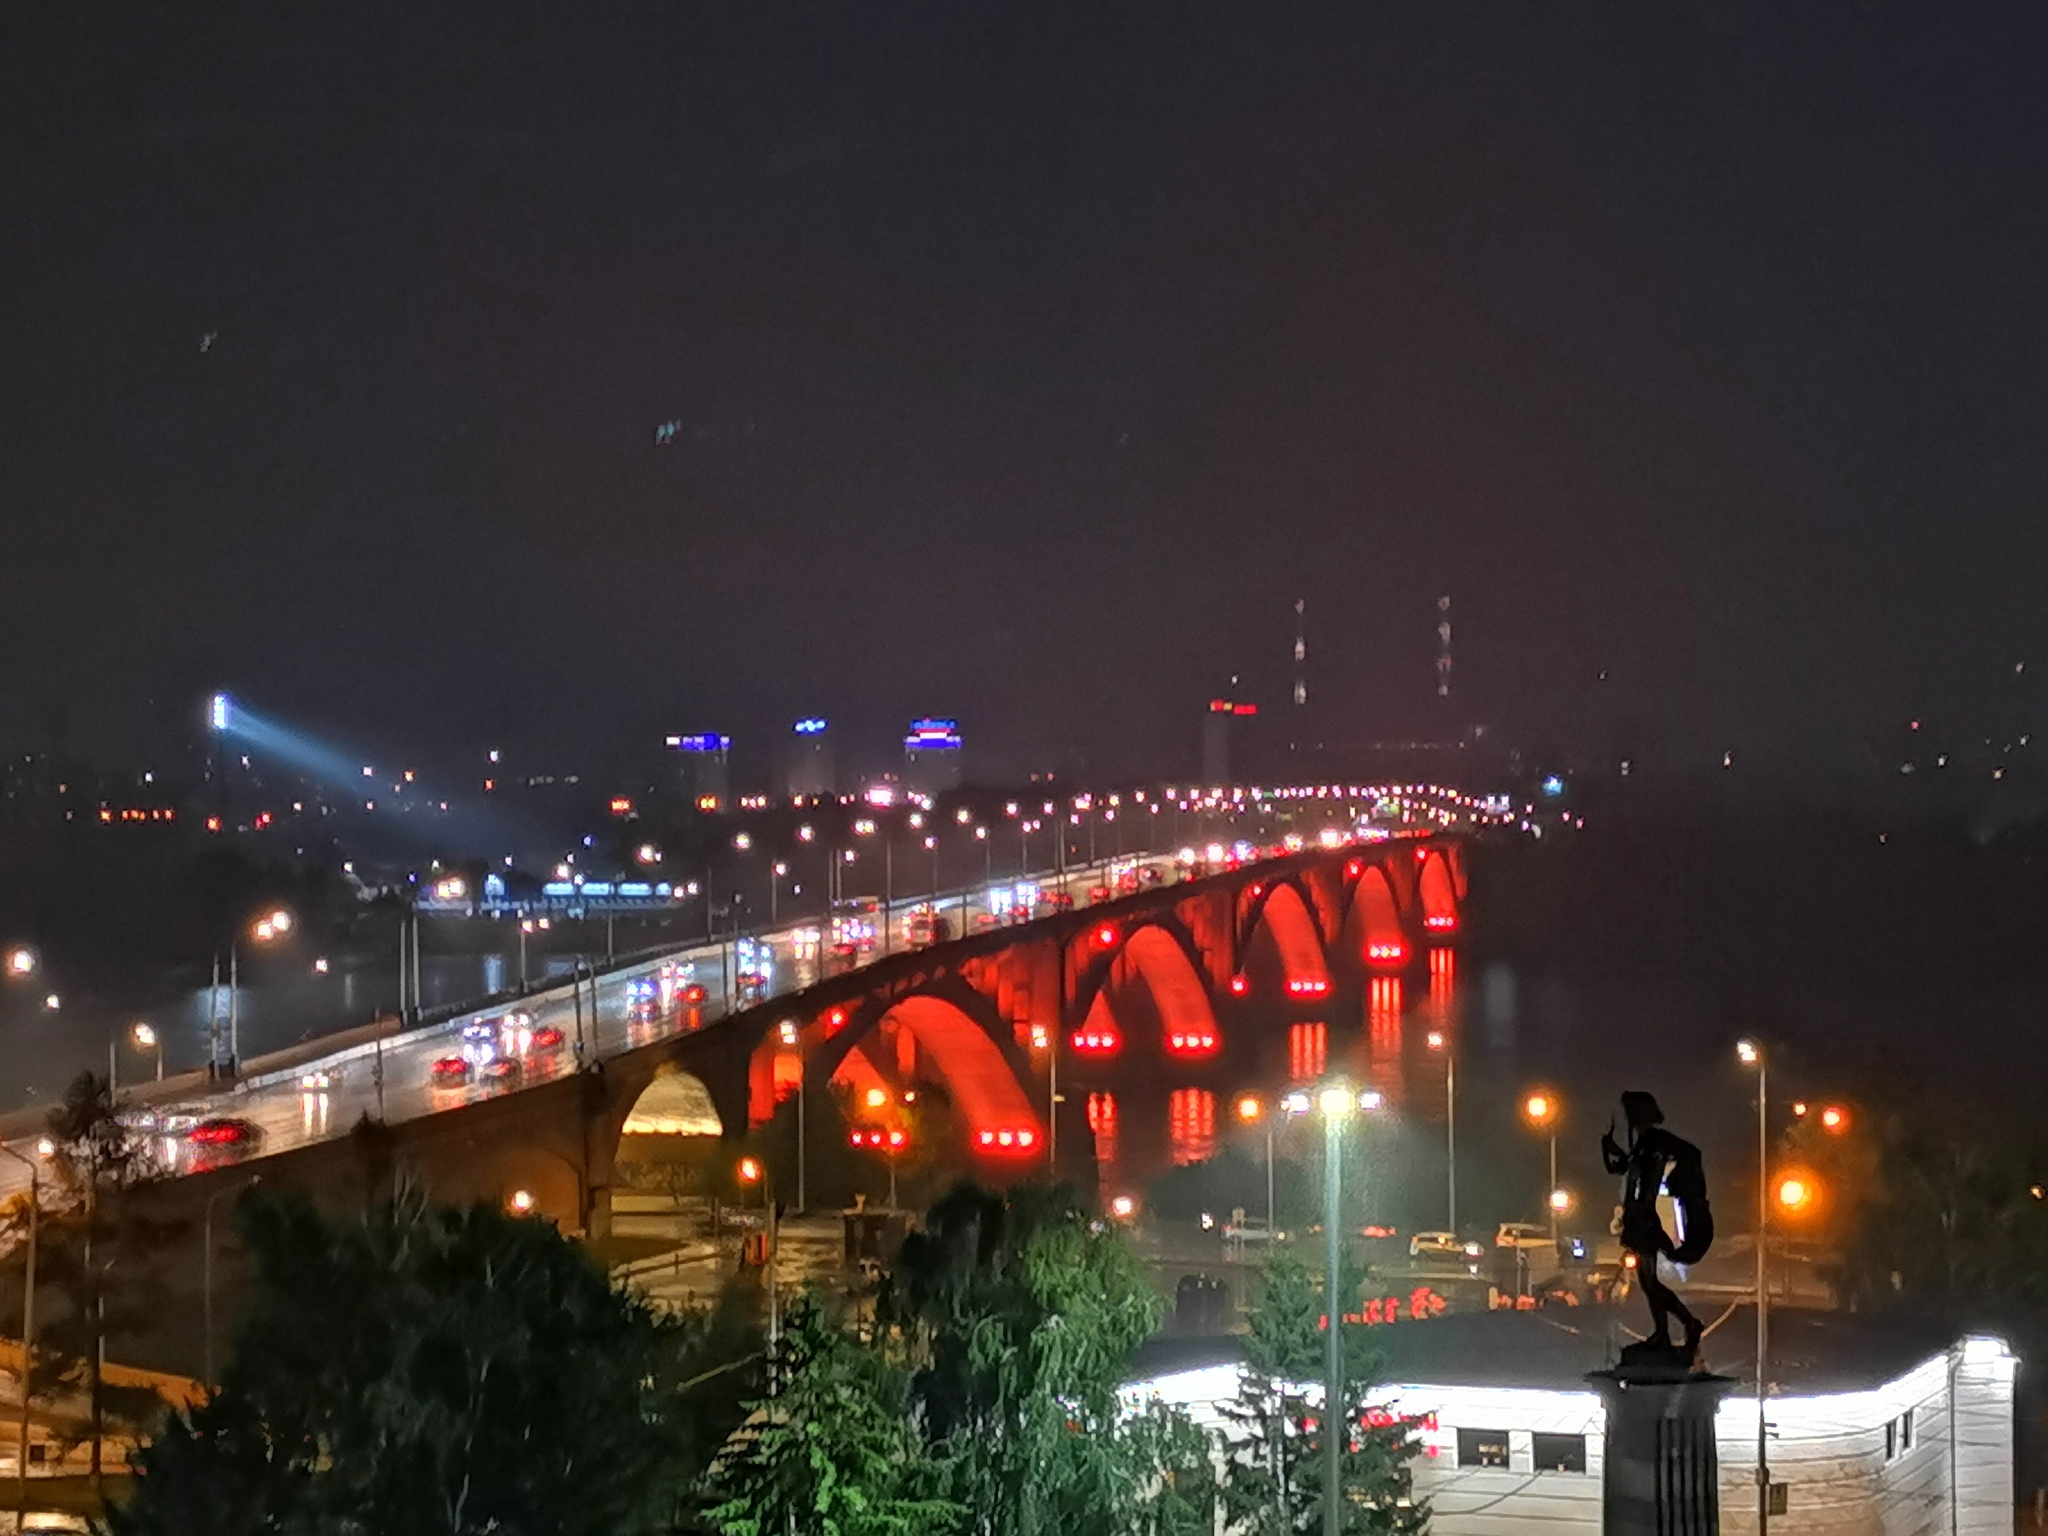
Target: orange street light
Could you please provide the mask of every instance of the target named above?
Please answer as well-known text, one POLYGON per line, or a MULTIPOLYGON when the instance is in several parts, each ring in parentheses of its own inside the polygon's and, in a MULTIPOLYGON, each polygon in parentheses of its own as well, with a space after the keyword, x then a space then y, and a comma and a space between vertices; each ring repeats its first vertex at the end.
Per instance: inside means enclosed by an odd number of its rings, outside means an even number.
POLYGON ((1824 1130, 1832 1134, 1841 1134, 1849 1128, 1850 1116, 1846 1109, 1838 1105, 1827 1105, 1820 1112, 1820 1122, 1824 1130))
POLYGON ((1817 1201, 1819 1194, 1818 1182, 1809 1175, 1794 1172, 1781 1178, 1776 1189, 1777 1204, 1786 1212, 1800 1212, 1810 1207, 1817 1201))
POLYGON ((1254 1123, 1263 1118, 1265 1111, 1263 1101, 1255 1095, 1247 1094, 1239 1097, 1235 1107, 1239 1120, 1246 1123, 1254 1123))

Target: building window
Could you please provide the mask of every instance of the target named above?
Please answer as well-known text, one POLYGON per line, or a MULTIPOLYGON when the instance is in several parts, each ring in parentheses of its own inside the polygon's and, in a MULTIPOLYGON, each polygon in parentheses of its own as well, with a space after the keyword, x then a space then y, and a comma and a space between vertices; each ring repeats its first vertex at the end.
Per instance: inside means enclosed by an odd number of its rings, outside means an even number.
POLYGON ((1539 1472, 1546 1471, 1584 1473, 1587 1469, 1585 1436, 1576 1434, 1534 1432, 1533 1437, 1533 1469, 1539 1472))
POLYGON ((1885 1426, 1885 1435, 1884 1458, 1887 1462, 1895 1458, 1898 1453, 1897 1435, 1898 1431, 1898 1420, 1888 1420, 1885 1426))
POLYGON ((1457 1464, 1460 1469, 1481 1467, 1506 1469, 1510 1465, 1509 1434, 1506 1430, 1462 1429, 1457 1430, 1457 1464))
POLYGON ((1914 1432, 1914 1409, 1908 1408, 1901 1416, 1899 1421, 1900 1431, 1900 1448, 1901 1452, 1912 1449, 1914 1432))

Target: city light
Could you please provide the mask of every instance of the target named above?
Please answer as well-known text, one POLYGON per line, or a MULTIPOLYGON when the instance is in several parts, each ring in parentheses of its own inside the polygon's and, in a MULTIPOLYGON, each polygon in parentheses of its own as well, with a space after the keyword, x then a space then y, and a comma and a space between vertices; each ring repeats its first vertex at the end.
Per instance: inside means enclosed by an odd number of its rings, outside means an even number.
POLYGON ((1235 1107, 1239 1120, 1246 1123, 1254 1123, 1262 1119, 1265 1113, 1263 1101, 1255 1095, 1245 1094, 1237 1099, 1235 1107))
POLYGON ((13 977, 25 977, 34 973, 38 966, 38 957, 34 950, 25 946, 18 946, 8 951, 6 962, 7 973, 13 977))
POLYGON ((1446 1037, 1442 1031, 1432 1030, 1426 1035, 1426 1047, 1432 1051, 1442 1051, 1446 1046, 1446 1037))
POLYGON ((1575 1198, 1569 1190, 1561 1187, 1551 1189, 1548 1196, 1549 1209, 1556 1215, 1567 1215, 1574 1208, 1575 1198))
POLYGON ((1840 1134, 1848 1129, 1850 1118, 1847 1110, 1838 1105, 1828 1105, 1821 1110, 1819 1118, 1823 1129, 1834 1134, 1840 1134))
POLYGON ((531 1213, 535 1205, 535 1198, 531 1192, 523 1188, 512 1191, 507 1203, 509 1209, 513 1214, 523 1216, 531 1213))
POLYGON ((865 1092, 864 1099, 867 1108, 876 1109, 886 1106, 889 1096, 885 1089, 878 1087, 871 1087, 865 1092))
POLYGON ((157 1034, 147 1022, 139 1022, 132 1026, 131 1035, 134 1044, 138 1049, 147 1050, 154 1048, 157 1043, 157 1034))
POLYGON ((1736 1051, 1739 1062, 1744 1065, 1755 1065, 1761 1057, 1760 1048, 1754 1043, 1746 1038, 1737 1042, 1736 1051))
POLYGON ((209 704, 209 727, 214 734, 224 733, 229 730, 231 702, 230 696, 223 691, 212 695, 209 704))
POLYGON ((1546 1126, 1559 1112, 1556 1097, 1546 1091, 1531 1092, 1525 1099, 1522 1107, 1525 1118, 1537 1126, 1546 1126))
POLYGON ((751 1155, 741 1158, 737 1166, 737 1174, 742 1183, 752 1183, 759 1182, 763 1175, 763 1166, 759 1160, 751 1155))
POLYGON ((1817 1194, 1817 1185, 1809 1177, 1799 1174, 1789 1174, 1780 1179, 1776 1191, 1776 1198, 1779 1206, 1789 1212, 1803 1210, 1815 1201, 1817 1194))
POLYGON ((1136 1209, 1136 1200, 1128 1195, 1120 1195, 1112 1199, 1110 1207, 1111 1213, 1117 1220, 1129 1220, 1134 1216, 1136 1209))

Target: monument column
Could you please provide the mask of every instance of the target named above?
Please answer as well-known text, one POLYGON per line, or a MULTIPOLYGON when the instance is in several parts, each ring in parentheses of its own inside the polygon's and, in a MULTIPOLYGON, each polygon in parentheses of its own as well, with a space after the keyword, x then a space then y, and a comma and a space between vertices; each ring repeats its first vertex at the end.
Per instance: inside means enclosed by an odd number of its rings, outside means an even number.
POLYGON ((1718 1536, 1718 1458, 1715 1431, 1718 1404, 1735 1382, 1726 1377, 1624 1366, 1591 1374, 1585 1379, 1601 1396, 1605 1410, 1603 1504, 1605 1536, 1718 1536))

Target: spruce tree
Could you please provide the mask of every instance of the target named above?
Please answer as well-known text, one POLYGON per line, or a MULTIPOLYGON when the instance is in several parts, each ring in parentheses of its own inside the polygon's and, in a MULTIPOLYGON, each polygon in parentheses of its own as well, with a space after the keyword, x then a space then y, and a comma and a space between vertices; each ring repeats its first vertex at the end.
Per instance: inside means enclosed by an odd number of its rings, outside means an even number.
MULTIPOLYGON (((1322 1384, 1325 1368, 1323 1279, 1289 1256, 1270 1259, 1245 1345, 1246 1363, 1237 1397, 1227 1410, 1227 1468, 1222 1491, 1229 1536, 1300 1536, 1321 1531, 1325 1476, 1322 1384)), ((1351 1428, 1340 1468, 1344 1531, 1350 1536, 1406 1536, 1427 1530, 1429 1510, 1411 1499, 1415 1435, 1402 1424, 1366 1424, 1378 1364, 1367 1328, 1358 1324, 1340 1324, 1342 1421, 1351 1428)), ((1340 1296, 1356 1297, 1359 1275, 1348 1263, 1340 1273, 1340 1296)))

